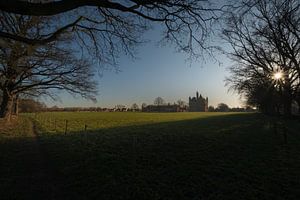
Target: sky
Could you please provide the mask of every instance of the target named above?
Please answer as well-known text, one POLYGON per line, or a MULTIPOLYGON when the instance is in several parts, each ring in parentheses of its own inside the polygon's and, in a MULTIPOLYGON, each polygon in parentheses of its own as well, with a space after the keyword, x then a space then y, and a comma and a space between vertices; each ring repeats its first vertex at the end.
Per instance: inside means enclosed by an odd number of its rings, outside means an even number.
POLYGON ((142 103, 153 104, 154 99, 159 96, 167 102, 173 103, 180 99, 188 103, 189 96, 195 96, 197 90, 203 97, 208 97, 209 105, 216 106, 220 103, 225 103, 232 107, 242 107, 243 103, 239 96, 228 89, 225 85, 224 78, 229 75, 227 68, 232 64, 226 56, 222 55, 215 55, 218 62, 208 57, 191 62, 187 61, 188 55, 176 52, 174 46, 161 46, 157 44, 161 38, 161 34, 160 30, 155 28, 145 33, 144 39, 151 41, 140 46, 136 49, 138 53, 135 60, 125 55, 120 55, 118 67, 120 71, 108 70, 102 72, 102 76, 96 76, 98 83, 98 88, 97 103, 81 98, 75 98, 68 94, 64 93, 60 93, 61 101, 56 101, 46 100, 47 106, 72 107, 76 106, 85 107, 113 107, 120 104, 130 107, 133 103, 137 103, 140 107, 142 103))

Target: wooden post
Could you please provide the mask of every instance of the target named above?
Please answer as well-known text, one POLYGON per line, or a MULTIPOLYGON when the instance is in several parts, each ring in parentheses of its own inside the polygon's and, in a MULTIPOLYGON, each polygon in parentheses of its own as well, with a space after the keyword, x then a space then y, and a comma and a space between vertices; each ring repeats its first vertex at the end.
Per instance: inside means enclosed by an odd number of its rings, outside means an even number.
POLYGON ((272 123, 274 123, 273 125, 274 127, 273 126, 274 130, 274 133, 277 134, 277 121, 276 120, 272 123))
POLYGON ((65 123, 65 136, 67 134, 68 124, 68 120, 66 120, 65 123))
POLYGON ((87 125, 85 123, 85 133, 87 130, 87 125))
POLYGON ((54 121, 54 130, 56 133, 56 118, 54 121))
POLYGON ((285 125, 283 127, 284 141, 284 143, 287 144, 287 129, 285 125))

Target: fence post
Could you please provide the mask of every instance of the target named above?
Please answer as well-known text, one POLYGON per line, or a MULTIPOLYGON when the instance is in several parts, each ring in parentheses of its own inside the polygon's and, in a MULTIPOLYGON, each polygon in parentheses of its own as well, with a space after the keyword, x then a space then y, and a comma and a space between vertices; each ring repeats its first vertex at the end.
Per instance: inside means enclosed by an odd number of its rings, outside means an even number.
POLYGON ((65 136, 67 134, 68 124, 68 120, 66 120, 65 123, 65 136))
POLYGON ((283 126, 284 138, 284 143, 287 144, 287 129, 286 125, 283 126))
POLYGON ((56 133, 56 118, 54 121, 54 130, 56 133))
POLYGON ((277 134, 277 121, 276 120, 273 122, 273 126, 275 134, 277 134))

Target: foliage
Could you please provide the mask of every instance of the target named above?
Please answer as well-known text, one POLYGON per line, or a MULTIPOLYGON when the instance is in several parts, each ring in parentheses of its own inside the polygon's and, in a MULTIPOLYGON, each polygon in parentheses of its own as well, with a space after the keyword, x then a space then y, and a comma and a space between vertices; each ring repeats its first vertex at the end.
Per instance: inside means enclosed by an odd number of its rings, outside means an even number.
POLYGON ((208 109, 209 112, 214 112, 215 110, 214 106, 209 106, 208 109))
POLYGON ((224 103, 219 103, 216 109, 215 110, 215 111, 222 112, 228 112, 230 110, 228 105, 224 103))

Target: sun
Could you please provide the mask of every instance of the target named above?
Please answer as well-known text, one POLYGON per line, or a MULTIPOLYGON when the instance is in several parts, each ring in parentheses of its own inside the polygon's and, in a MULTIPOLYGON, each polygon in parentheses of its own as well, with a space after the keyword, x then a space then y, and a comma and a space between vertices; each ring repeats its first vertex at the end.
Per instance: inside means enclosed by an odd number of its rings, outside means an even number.
POLYGON ((283 77, 283 73, 279 71, 275 73, 274 72, 273 79, 278 80, 282 79, 283 77))

